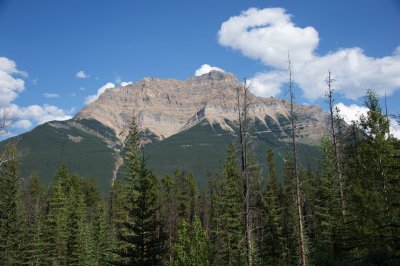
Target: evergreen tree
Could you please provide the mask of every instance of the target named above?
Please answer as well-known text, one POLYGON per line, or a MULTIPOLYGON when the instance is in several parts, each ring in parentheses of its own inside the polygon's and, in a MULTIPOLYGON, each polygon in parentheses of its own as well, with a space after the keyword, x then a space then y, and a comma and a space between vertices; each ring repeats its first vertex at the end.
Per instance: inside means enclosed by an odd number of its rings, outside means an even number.
POLYGON ((244 226, 242 217, 244 212, 241 191, 241 175, 237 165, 237 161, 235 154, 234 146, 230 145, 228 148, 228 153, 227 158, 224 164, 224 170, 218 182, 218 190, 213 200, 213 208, 215 208, 212 214, 212 231, 215 250, 215 264, 234 265, 242 264, 244 258, 242 253, 244 242, 243 244, 244 226))
POLYGON ((67 248, 68 252, 67 257, 67 263, 70 265, 94 265, 95 260, 94 255, 94 245, 89 225, 86 220, 87 218, 86 206, 83 199, 83 195, 76 191, 74 200, 70 204, 71 207, 68 219, 68 235, 67 248))
POLYGON ((129 171, 127 177, 127 186, 128 190, 127 197, 127 208, 128 216, 122 227, 127 230, 119 234, 120 239, 128 244, 127 249, 120 251, 121 256, 127 258, 128 263, 139 265, 156 265, 161 263, 165 252, 164 242, 165 238, 159 216, 159 209, 158 196, 159 188, 157 179, 152 173, 148 171, 145 165, 144 159, 141 155, 140 150, 139 133, 134 116, 133 116, 126 144, 127 152, 127 163, 129 171))
POLYGON ((267 154, 268 180, 268 186, 264 198, 263 215, 264 213, 263 232, 263 237, 261 245, 262 260, 265 264, 272 265, 277 265, 282 263, 283 243, 283 225, 282 208, 280 204, 280 197, 282 193, 281 185, 276 181, 276 174, 274 156, 272 149, 268 149, 267 154))
POLYGON ((36 174, 32 174, 29 179, 26 188, 24 195, 25 217, 26 224, 25 227, 25 242, 24 263, 30 265, 40 265, 44 263, 45 249, 44 245, 43 232, 44 232, 45 190, 44 186, 41 184, 39 176, 36 174))
POLYGON ((45 259, 45 264, 52 265, 65 265, 67 262, 67 253, 68 230, 67 223, 69 215, 68 200, 64 192, 63 185, 63 179, 67 177, 66 169, 62 166, 57 174, 56 182, 53 188, 48 204, 48 212, 46 217, 44 234, 45 240, 45 248, 46 252, 45 259))
POLYGON ((365 105, 369 109, 367 116, 361 117, 361 137, 357 143, 357 157, 348 161, 347 169, 357 169, 357 171, 349 171, 349 181, 351 188, 351 211, 353 215, 353 228, 356 233, 353 238, 358 240, 352 252, 359 256, 363 256, 369 251, 379 249, 394 250, 399 250, 398 242, 399 238, 399 208, 400 204, 399 189, 400 178, 395 157, 399 154, 397 141, 390 136, 388 119, 383 114, 379 103, 379 99, 373 91, 368 91, 365 100, 365 105))
POLYGON ((99 202, 97 207, 95 210, 92 225, 92 237, 94 244, 94 249, 95 265, 105 265, 112 261, 112 253, 111 255, 112 249, 111 234, 111 230, 107 222, 107 213, 104 204, 101 202, 99 202))
POLYGON ((192 224, 190 225, 186 220, 182 220, 178 228, 176 240, 174 244, 174 250, 176 255, 173 261, 172 265, 180 266, 193 265, 200 266, 204 266, 211 265, 210 254, 210 244, 206 232, 202 226, 199 218, 196 215, 192 224))
POLYGON ((22 244, 23 242, 23 220, 21 194, 21 189, 19 177, 17 169, 16 148, 12 145, 7 145, 5 148, 6 157, 11 158, 0 166, 0 245, 0 262, 4 265, 14 265, 22 263, 21 255, 23 250, 22 244))

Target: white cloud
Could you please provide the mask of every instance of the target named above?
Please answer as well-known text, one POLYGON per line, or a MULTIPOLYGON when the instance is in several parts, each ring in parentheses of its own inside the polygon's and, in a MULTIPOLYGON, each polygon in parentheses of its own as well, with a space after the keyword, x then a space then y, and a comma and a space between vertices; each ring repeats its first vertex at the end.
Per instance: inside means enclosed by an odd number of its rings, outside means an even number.
POLYGON ((225 72, 223 69, 217 67, 211 66, 207 64, 203 64, 202 66, 195 71, 194 75, 196 76, 200 76, 204 74, 208 73, 213 70, 217 70, 218 71, 226 73, 225 72))
POLYGON ((25 89, 25 83, 23 79, 15 77, 19 75, 23 77, 27 76, 26 72, 21 71, 16 68, 16 63, 13 61, 5 57, 0 57, 0 106, 4 106, 17 98, 19 93, 25 89))
POLYGON ((362 115, 367 116, 368 108, 363 106, 360 106, 356 104, 352 104, 348 106, 342 103, 337 103, 334 107, 339 109, 341 117, 349 124, 351 124, 353 120, 354 121, 359 121, 361 116, 362 115))
POLYGON ((20 107, 12 103, 10 106, 11 113, 17 118, 24 120, 32 120, 36 122, 36 124, 42 124, 46 122, 55 120, 60 121, 67 120, 73 117, 66 114, 65 111, 53 105, 49 105, 45 104, 41 106, 39 105, 31 105, 27 107, 20 107))
POLYGON ((133 82, 131 81, 127 81, 129 82, 121 82, 121 84, 120 84, 122 87, 127 86, 133 84, 133 82))
POLYGON ((52 93, 44 93, 43 96, 47 98, 57 98, 60 96, 58 94, 52 93))
POLYGON ((84 91, 85 91, 85 88, 84 87, 80 87, 79 90, 84 91))
POLYGON ((76 78, 80 78, 82 79, 89 78, 89 75, 87 74, 82 70, 76 73, 76 78))
POLYGON ((85 100, 85 104, 89 104, 93 102, 98 99, 101 94, 108 89, 116 87, 115 86, 115 84, 109 82, 104 85, 97 90, 97 94, 93 95, 91 95, 87 96, 85 100))
MULTIPOLYGON (((348 106, 342 103, 338 103, 335 107, 339 108, 341 117, 349 124, 353 121, 360 121, 360 119, 361 115, 366 116, 369 110, 367 107, 356 105, 358 104, 352 104, 348 106)), ((399 139, 400 139, 400 126, 396 120, 392 118, 389 118, 390 129, 390 133, 395 137, 399 139)))
MULTIPOLYGON (((259 9, 251 8, 236 16, 230 18, 222 24, 218 36, 218 40, 221 45, 240 51, 244 56, 260 61, 272 69, 272 74, 266 72, 266 76, 254 91, 258 96, 271 95, 271 88, 276 88, 278 82, 268 77, 279 72, 287 73, 288 52, 292 62, 295 82, 300 86, 305 97, 314 100, 322 96, 327 87, 324 80, 329 69, 336 76, 335 89, 346 97, 354 99, 364 95, 367 89, 373 89, 382 96, 385 92, 389 95, 400 88, 400 45, 392 55, 381 58, 368 57, 362 49, 357 47, 345 48, 323 55, 317 55, 316 50, 320 41, 317 30, 310 26, 302 28, 296 25, 291 21, 291 15, 281 8, 273 8, 259 9)), ((278 87, 284 83, 285 79, 279 79, 278 87)), ((276 94, 276 89, 272 89, 272 94, 276 94)), ((255 76, 260 80, 261 74, 255 76)))
POLYGON ((258 96, 264 97, 277 96, 280 92, 280 85, 287 80, 287 73, 282 71, 272 71, 267 73, 257 73, 251 80, 250 78, 249 88, 252 93, 258 96))
MULTIPOLYGON (((53 120, 64 120, 72 118, 61 109, 52 105, 31 105, 27 107, 21 107, 12 103, 25 88, 25 81, 21 78, 28 78, 28 74, 26 72, 18 70, 14 61, 4 57, 0 57, 0 109, 8 113, 10 117, 15 122, 9 125, 14 128, 26 130, 37 124, 41 124, 53 120)), ((47 98, 58 97, 57 94, 46 93, 42 94, 47 98)), ((36 83, 36 79, 31 82, 36 83)))
POLYGON ((122 80, 121 76, 117 76, 115 79, 115 83, 119 84, 123 81, 122 80))
POLYGON ((31 121, 26 119, 22 119, 24 120, 18 120, 11 125, 14 127, 20 129, 26 129, 24 130, 31 128, 33 126, 31 121))

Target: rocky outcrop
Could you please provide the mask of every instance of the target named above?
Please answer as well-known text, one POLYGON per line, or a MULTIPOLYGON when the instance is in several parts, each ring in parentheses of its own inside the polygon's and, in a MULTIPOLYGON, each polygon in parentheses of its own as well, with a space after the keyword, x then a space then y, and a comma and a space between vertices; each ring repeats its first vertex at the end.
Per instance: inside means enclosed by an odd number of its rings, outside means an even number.
MULTIPOLYGON (((108 89, 94 102, 82 109, 73 119, 77 121, 84 119, 94 119, 114 130, 117 137, 122 143, 127 135, 127 128, 131 114, 135 113, 140 128, 151 132, 161 140, 189 128, 206 119, 212 123, 217 123, 227 130, 233 130, 226 121, 236 122, 238 118, 237 107, 237 89, 243 86, 234 75, 215 71, 197 77, 191 77, 184 81, 171 79, 145 78, 138 82, 127 86, 108 89)), ((249 94, 249 115, 254 121, 258 120, 268 125, 267 120, 273 121, 276 127, 284 132, 287 125, 283 122, 289 117, 289 105, 287 101, 274 98, 262 98, 249 94)), ((325 114, 318 106, 309 106, 295 105, 298 126, 301 130, 301 140, 305 142, 312 142, 319 139, 324 132, 325 114)))

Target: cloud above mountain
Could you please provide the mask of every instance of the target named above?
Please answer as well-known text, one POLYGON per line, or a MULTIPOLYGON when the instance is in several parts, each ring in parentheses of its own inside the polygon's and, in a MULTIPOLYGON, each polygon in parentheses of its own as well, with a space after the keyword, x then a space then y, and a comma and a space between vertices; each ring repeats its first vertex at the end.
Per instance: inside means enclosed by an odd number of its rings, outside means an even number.
POLYGON ((226 73, 224 72, 226 71, 218 67, 207 65, 209 64, 203 64, 202 66, 195 71, 194 75, 197 76, 202 76, 200 75, 206 74, 212 71, 212 70, 216 70, 222 72, 226 73))
POLYGON ((278 95, 283 84, 288 78, 287 69, 289 53, 292 64, 295 82, 298 84, 306 98, 314 100, 322 96, 326 88, 324 81, 327 71, 331 70, 336 79, 335 86, 337 92, 350 99, 355 99, 365 94, 366 90, 372 88, 382 96, 385 92, 389 95, 400 88, 400 46, 390 55, 380 58, 370 57, 359 47, 342 48, 320 56, 316 53, 320 40, 318 32, 313 26, 301 27, 296 25, 292 20, 292 16, 281 8, 269 8, 261 9, 251 8, 238 15, 230 18, 222 24, 218 34, 218 41, 221 45, 240 52, 245 56, 261 62, 272 71, 258 74, 254 76, 256 86, 252 89, 255 94, 266 97, 278 95))
MULTIPOLYGON (((13 121, 13 122, 10 126, 17 129, 28 129, 35 125, 44 123, 53 120, 65 120, 71 118, 65 111, 56 106, 47 104, 41 105, 30 105, 25 107, 16 105, 13 101, 17 98, 19 94, 25 90, 25 83, 24 79, 28 79, 28 74, 24 71, 19 70, 16 63, 11 59, 4 57, 0 57, 0 109, 2 114, 7 114, 7 118, 13 121)), ((58 95, 53 93, 43 93, 44 97, 49 98, 59 97, 58 95)))
MULTIPOLYGON (((359 123, 361 115, 366 117, 369 110, 367 107, 361 106, 356 104, 346 105, 343 103, 339 103, 335 105, 335 108, 338 108, 340 111, 340 116, 349 124, 350 124, 354 121, 359 123)), ((400 126, 398 122, 394 119, 393 118, 389 118, 390 129, 390 133, 395 137, 399 139, 400 139, 400 126)))
POLYGON ((100 95, 108 89, 116 87, 115 86, 115 84, 110 82, 103 85, 103 86, 98 89, 96 94, 87 96, 85 100, 85 104, 89 104, 93 102, 98 99, 100 95))

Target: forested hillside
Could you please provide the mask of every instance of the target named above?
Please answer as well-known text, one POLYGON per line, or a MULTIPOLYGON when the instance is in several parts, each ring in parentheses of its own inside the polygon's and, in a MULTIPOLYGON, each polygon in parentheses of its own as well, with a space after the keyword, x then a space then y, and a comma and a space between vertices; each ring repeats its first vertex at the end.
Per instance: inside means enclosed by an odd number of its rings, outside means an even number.
MULTIPOLYGON (((264 150, 265 172, 254 159, 254 149, 246 127, 246 103, 239 112, 239 132, 236 139, 227 145, 222 171, 210 174, 207 184, 200 188, 191 173, 178 169, 170 176, 157 176, 149 170, 140 140, 140 133, 133 114, 125 143, 126 151, 124 180, 114 182, 111 193, 105 197, 99 193, 94 182, 71 173, 65 165, 60 165, 52 185, 44 186, 39 176, 33 172, 28 179, 21 180, 17 168, 20 157, 15 147, 9 143, 2 152, 0 171, 0 263, 4 265, 238 265, 400 265, 400 142, 390 135, 387 117, 383 113, 376 95, 370 90, 365 97, 365 106, 369 108, 368 115, 350 126, 344 126, 339 113, 331 112, 331 128, 321 140, 322 159, 317 169, 299 165, 294 122, 291 128, 293 150, 288 150, 281 169, 275 164, 276 149, 264 150)), ((163 156, 169 156, 167 148, 163 156)))

